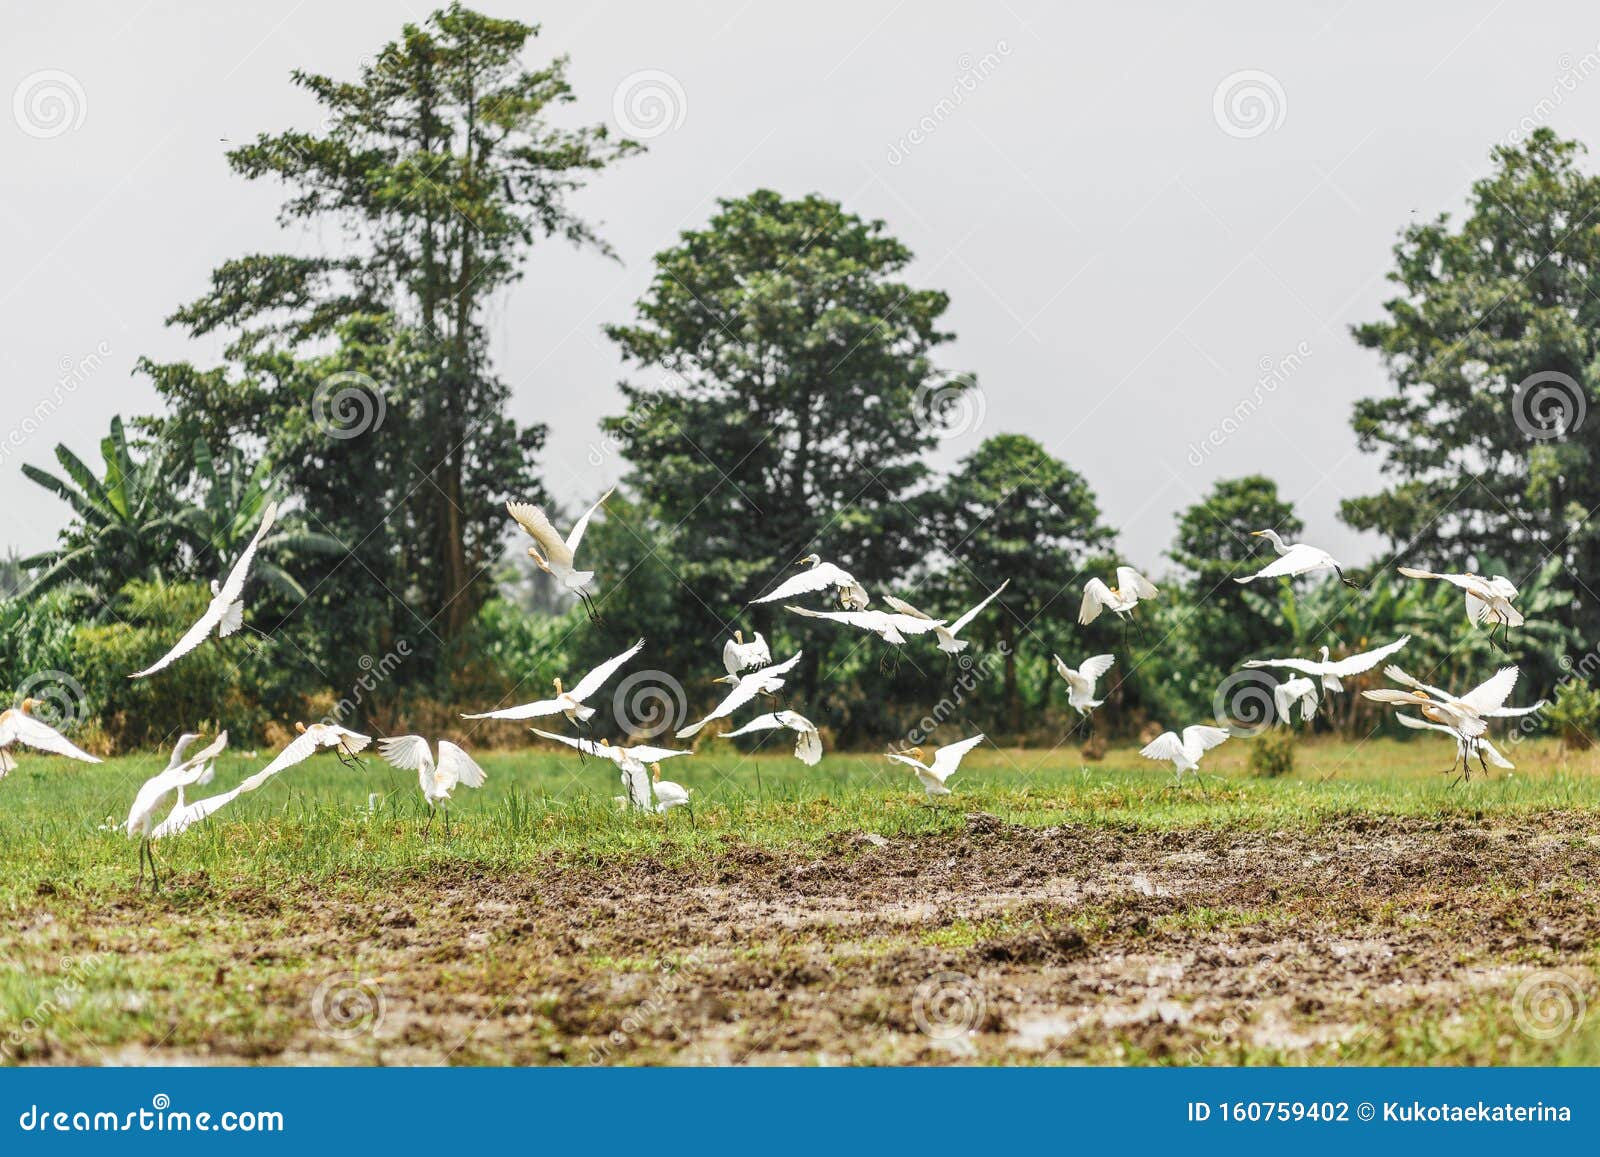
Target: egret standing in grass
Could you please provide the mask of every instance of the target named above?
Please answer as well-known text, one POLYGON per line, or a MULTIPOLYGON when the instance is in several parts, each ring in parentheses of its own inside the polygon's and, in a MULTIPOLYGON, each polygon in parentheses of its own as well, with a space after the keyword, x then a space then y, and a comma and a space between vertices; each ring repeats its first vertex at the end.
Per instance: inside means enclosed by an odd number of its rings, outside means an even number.
POLYGON ((438 741, 438 756, 436 761, 426 740, 416 734, 379 739, 378 750, 384 760, 398 769, 418 771, 421 792, 429 809, 429 815, 423 838, 428 839, 436 813, 445 811, 444 829, 448 837, 449 823, 447 806, 457 785, 475 789, 486 783, 486 773, 463 749, 450 741, 438 741))
POLYGON ((958 637, 961 631, 975 619, 1010 583, 1008 578, 988 595, 947 627, 943 625, 944 620, 936 620, 910 604, 893 596, 885 596, 883 601, 902 614, 930 622, 940 650, 954 657, 969 646, 968 641, 958 637))
POLYGON ((1237 577, 1233 581, 1243 584, 1262 578, 1291 577, 1325 569, 1333 569, 1345 585, 1359 589, 1359 585, 1346 577, 1340 565, 1329 552, 1304 543, 1286 544, 1274 529, 1251 531, 1252 536, 1266 538, 1271 542, 1279 557, 1253 574, 1237 577))
POLYGON ((38 699, 25 698, 20 706, 0 712, 0 780, 16 768, 17 762, 11 750, 18 743, 46 752, 90 763, 101 763, 100 759, 80 749, 59 732, 31 714, 35 708, 42 705, 38 699))
POLYGON ((532 504, 507 502, 507 512, 537 544, 526 549, 528 554, 539 568, 554 579, 559 589, 572 594, 582 603, 591 621, 599 622, 599 615, 592 596, 586 589, 595 572, 576 570, 575 553, 579 547, 591 517, 611 495, 612 490, 607 490, 576 522, 565 540, 560 536, 541 507, 532 504))
POLYGON ((697 825, 688 789, 675 782, 662 780, 660 763, 651 764, 651 785, 655 801, 654 810, 659 814, 664 814, 675 807, 685 807, 693 827, 697 825))
POLYGON ((953 794, 946 784, 949 778, 958 770, 962 760, 967 753, 984 741, 985 735, 981 733, 972 737, 939 748, 935 751, 933 760, 929 763, 923 763, 923 750, 919 747, 912 747, 909 752, 887 752, 888 758, 904 764, 913 769, 929 800, 953 794))
POLYGON ((870 604, 870 598, 864 587, 847 571, 831 563, 823 562, 818 554, 813 553, 802 559, 800 565, 809 568, 787 579, 770 593, 751 600, 752 604, 769 603, 831 588, 837 589, 839 602, 842 607, 849 610, 862 610, 870 604))
POLYGON ((228 746, 228 733, 223 730, 212 744, 194 756, 186 758, 186 752, 200 735, 186 732, 175 744, 166 769, 146 781, 137 792, 124 825, 127 838, 140 840, 138 887, 142 889, 145 867, 148 861, 153 891, 159 890, 159 878, 151 847, 156 811, 171 794, 177 792, 177 809, 185 807, 184 788, 205 782, 209 774, 214 774, 214 761, 228 746))

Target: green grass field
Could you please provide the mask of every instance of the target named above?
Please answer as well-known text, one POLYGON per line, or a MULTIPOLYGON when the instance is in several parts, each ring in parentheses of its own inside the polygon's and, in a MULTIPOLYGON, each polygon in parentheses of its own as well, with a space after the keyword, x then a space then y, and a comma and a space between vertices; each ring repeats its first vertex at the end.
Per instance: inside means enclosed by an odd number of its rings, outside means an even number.
MULTIPOLYGON (((1124 747, 1087 766, 1071 751, 978 750, 951 783, 958 795, 929 807, 912 777, 879 756, 831 753, 813 770, 784 755, 742 756, 720 741, 663 769, 694 792, 695 815, 640 816, 620 811, 612 768, 544 752, 482 755, 489 785, 460 793, 449 832, 423 839, 425 812, 413 777, 373 760, 356 770, 321 755, 156 850, 166 878, 159 896, 135 892, 136 846, 116 830, 138 785, 166 762, 155 754, 92 766, 32 757, 0 784, 0 1047, 7 1062, 817 1063, 826 1062, 1376 1063, 1600 1061, 1600 1013, 1586 1015, 1600 963, 1600 770, 1591 754, 1565 758, 1542 740, 1513 750, 1519 770, 1451 787, 1448 742, 1304 743, 1293 775, 1267 781, 1246 776, 1243 740, 1208 756, 1212 777, 1174 789, 1171 775, 1124 747), (960 975, 969 1024, 926 1023, 929 977, 960 975), (1525 978, 1552 971, 1552 991, 1516 995, 1525 978)), ((268 759, 232 751, 202 794, 225 790, 268 759)))

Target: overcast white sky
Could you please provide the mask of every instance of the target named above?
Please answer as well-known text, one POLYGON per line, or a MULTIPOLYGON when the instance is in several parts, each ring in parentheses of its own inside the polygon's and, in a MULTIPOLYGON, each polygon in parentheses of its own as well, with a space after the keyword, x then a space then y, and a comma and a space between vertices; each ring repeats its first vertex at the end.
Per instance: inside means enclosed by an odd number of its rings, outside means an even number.
MULTIPOLYGON (((614 121, 619 86, 660 83, 674 108, 647 154, 602 177, 577 203, 619 250, 622 265, 550 244, 494 308, 494 349, 520 419, 548 421, 552 434, 545 466, 553 492, 567 502, 597 494, 623 464, 591 465, 599 417, 618 410, 619 363, 600 326, 624 318, 649 279, 651 255, 709 216, 715 199, 769 186, 792 195, 818 190, 888 224, 919 255, 910 278, 951 293, 949 366, 980 375, 982 421, 940 447, 946 465, 994 432, 1027 431, 1090 478, 1131 559, 1158 569, 1178 511, 1217 478, 1264 471, 1299 505, 1311 540, 1359 560, 1373 549, 1336 522, 1337 499, 1375 487, 1376 463, 1357 452, 1347 419, 1355 398, 1388 388, 1375 357, 1355 347, 1347 326, 1378 315, 1393 238, 1412 213, 1458 212, 1491 147, 1534 120, 1583 137, 1600 119, 1600 10, 1593 5, 1322 3, 1087 5, 809 0, 806 4, 482 2, 482 9, 543 24, 532 58, 570 52, 578 121, 614 121), (1262 366, 1295 354, 1302 362, 1247 420, 1204 457, 1191 451, 1254 393, 1262 366), (1229 78, 1267 101, 1232 112, 1217 91, 1229 78)), ((287 79, 293 66, 342 75, 427 8, 421 3, 64 3, 12 6, 0 46, 0 128, 1 548, 50 545, 67 509, 19 475, 21 461, 49 465, 57 441, 91 457, 111 415, 150 412, 156 397, 130 370, 137 356, 214 358, 161 325, 170 308, 199 294, 212 267, 232 255, 285 247, 273 219, 280 191, 230 177, 222 144, 320 119, 287 79), (37 428, 23 420, 55 393, 64 367, 101 362, 37 428)))

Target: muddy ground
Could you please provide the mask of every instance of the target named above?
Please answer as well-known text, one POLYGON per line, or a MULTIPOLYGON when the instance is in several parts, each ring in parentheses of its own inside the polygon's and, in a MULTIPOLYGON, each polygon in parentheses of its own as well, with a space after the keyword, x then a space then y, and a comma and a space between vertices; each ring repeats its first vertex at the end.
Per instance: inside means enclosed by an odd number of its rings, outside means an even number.
POLYGON ((1600 837, 1592 815, 1556 813, 1486 826, 1370 817, 1296 833, 1012 828, 987 815, 969 815, 962 834, 887 841, 863 833, 841 838, 822 855, 738 848, 697 867, 552 864, 537 873, 505 877, 474 870, 397 879, 377 893, 354 881, 273 889, 212 887, 203 877, 181 877, 160 898, 46 895, 8 933, 24 960, 115 958, 126 963, 88 982, 81 1030, 68 1008, 41 1032, 30 1059, 47 1062, 364 1063, 1208 1063, 1547 1059, 1595 1026, 1581 1024, 1583 1001, 1600 1007, 1593 978, 1600 950, 1600 837), (1580 1009, 1569 1028, 1541 1037, 1561 1008, 1516 990, 1536 970, 1559 970, 1580 1009))

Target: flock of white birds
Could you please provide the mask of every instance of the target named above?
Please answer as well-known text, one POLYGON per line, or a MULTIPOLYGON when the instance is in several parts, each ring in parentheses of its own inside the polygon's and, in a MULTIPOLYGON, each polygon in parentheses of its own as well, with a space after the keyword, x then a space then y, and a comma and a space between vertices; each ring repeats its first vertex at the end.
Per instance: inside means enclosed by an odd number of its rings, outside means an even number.
MULTIPOLYGON (((226 792, 188 803, 186 791, 209 783, 229 739, 226 731, 191 756, 198 734, 181 735, 165 768, 142 785, 120 830, 140 842, 140 884, 148 864, 153 887, 159 886, 151 843, 184 831, 287 769, 327 749, 345 764, 356 764, 373 739, 334 722, 295 723, 296 737, 269 764, 226 792)), ((871 610, 867 588, 847 571, 812 554, 801 560, 800 570, 753 603, 784 602, 785 610, 872 633, 893 646, 906 645, 908 637, 933 633, 939 650, 954 657, 969 645, 959 634, 1005 589, 1009 579, 954 621, 932 617, 900 598, 884 596, 890 611, 871 610), (840 609, 817 610, 787 601, 829 592, 840 609)), ((1512 766, 1487 738, 1489 720, 1535 712, 1544 702, 1519 708, 1505 706, 1519 677, 1516 666, 1504 666, 1485 682, 1460 696, 1422 682, 1391 663, 1383 671, 1397 687, 1363 691, 1373 701, 1417 710, 1396 717, 1406 727, 1440 731, 1454 738, 1462 779, 1470 775, 1470 760, 1512 766)), ((629 808, 660 813, 682 806, 694 820, 689 789, 661 777, 661 763, 694 751, 563 735, 533 727, 534 734, 617 766, 629 808)), ((1342 679, 1365 673, 1406 646, 1409 635, 1381 647, 1333 661, 1326 646, 1318 657, 1251 660, 1245 667, 1275 667, 1295 673, 1272 689, 1279 721, 1314 718, 1321 696, 1343 691, 1342 679)), ((764 636, 736 631, 722 649, 725 674, 714 681, 731 687, 711 712, 675 732, 679 740, 691 739, 714 720, 728 719, 761 696, 776 697, 804 652, 775 664, 764 636)), ((406 735, 378 740, 378 753, 393 767, 417 772, 431 827, 457 787, 480 788, 487 774, 459 745, 439 739, 434 750, 423 736, 406 735)), ((508 502, 507 511, 533 541, 528 556, 596 620, 591 571, 577 569, 575 557, 592 515, 609 498, 609 490, 562 537, 539 506, 508 502)), ((151 677, 197 648, 213 634, 224 638, 244 626, 243 592, 255 554, 277 515, 275 503, 223 582, 212 582, 212 598, 204 614, 163 657, 129 678, 151 677)), ((462 716, 467 719, 538 720, 561 716, 585 731, 597 710, 588 701, 645 646, 644 639, 586 673, 568 689, 557 677, 551 698, 462 716)), ((1464 591, 1467 615, 1478 626, 1507 630, 1525 621, 1513 605, 1518 589, 1504 576, 1445 574, 1400 567, 1407 578, 1447 581, 1464 591)), ((12 750, 18 744, 92 763, 100 762, 32 713, 38 701, 0 712, 0 779, 17 765, 12 750)), ((1108 610, 1129 624, 1139 603, 1160 597, 1157 587, 1130 566, 1119 566, 1114 588, 1095 576, 1085 586, 1078 621, 1086 626, 1108 610)), ((1141 749, 1140 756, 1173 764, 1176 780, 1198 771, 1204 754, 1233 736, 1227 727, 1198 724, 1162 733, 1141 749)), ((967 753, 986 739, 980 734, 938 748, 928 761, 920 747, 888 753, 888 758, 912 768, 929 798, 952 794, 948 782, 967 753)), ((1330 569, 1353 587, 1332 554, 1305 543, 1286 543, 1271 529, 1252 532, 1270 541, 1279 557, 1239 583, 1330 569)), ((786 707, 752 717, 723 737, 786 729, 796 734, 794 756, 806 765, 818 764, 824 751, 817 725, 786 707)), ((1085 721, 1100 704, 1095 687, 1116 661, 1110 653, 1087 657, 1076 668, 1054 655, 1054 667, 1067 687, 1068 703, 1085 721)))

